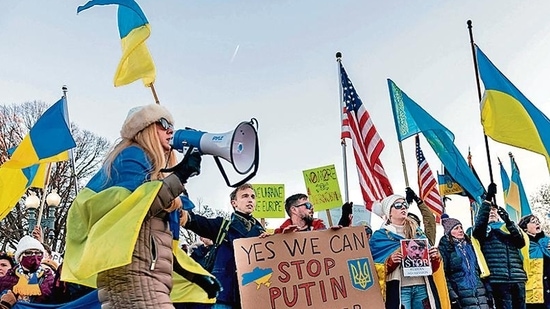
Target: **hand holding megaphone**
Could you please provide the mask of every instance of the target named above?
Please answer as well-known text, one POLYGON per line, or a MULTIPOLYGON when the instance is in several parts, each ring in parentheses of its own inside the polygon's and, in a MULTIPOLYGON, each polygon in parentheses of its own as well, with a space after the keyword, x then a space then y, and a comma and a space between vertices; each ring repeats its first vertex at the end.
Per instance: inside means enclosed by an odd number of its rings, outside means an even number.
POLYGON ((178 177, 182 184, 186 184, 189 177, 195 176, 200 174, 201 155, 193 146, 189 146, 182 160, 176 165, 170 168, 164 169, 159 170, 165 173, 172 172, 178 177))
POLYGON ((197 153, 204 155, 212 155, 228 186, 235 187, 240 185, 254 177, 258 169, 259 157, 259 149, 257 131, 257 120, 253 118, 249 121, 241 122, 234 130, 223 133, 210 133, 189 128, 175 130, 171 143, 172 148, 181 152, 190 153, 188 148, 194 148, 197 153), (229 179, 219 159, 219 157, 230 163, 238 174, 243 175, 249 173, 244 179, 234 184, 230 184, 229 179))

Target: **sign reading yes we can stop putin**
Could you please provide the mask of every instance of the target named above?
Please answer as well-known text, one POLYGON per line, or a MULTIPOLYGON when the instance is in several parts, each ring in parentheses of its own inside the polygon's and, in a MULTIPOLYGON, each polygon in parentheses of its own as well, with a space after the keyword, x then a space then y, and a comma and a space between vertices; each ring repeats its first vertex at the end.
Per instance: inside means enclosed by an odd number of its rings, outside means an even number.
POLYGON ((255 237, 235 239, 234 248, 242 309, 303 309, 307 308, 324 309, 360 309, 385 308, 364 226, 345 228, 272 235, 264 238, 255 237))
POLYGON ((303 171, 303 174, 309 200, 313 203, 315 211, 327 210, 333 208, 340 207, 343 203, 336 172, 334 164, 303 171))

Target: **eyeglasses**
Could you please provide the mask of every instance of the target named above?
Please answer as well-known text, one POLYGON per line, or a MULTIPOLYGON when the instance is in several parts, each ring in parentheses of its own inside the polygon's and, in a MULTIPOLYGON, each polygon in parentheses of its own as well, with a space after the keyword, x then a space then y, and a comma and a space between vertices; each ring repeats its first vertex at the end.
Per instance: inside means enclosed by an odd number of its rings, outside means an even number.
POLYGON ((312 204, 309 202, 305 202, 305 203, 297 205, 293 206, 295 207, 299 207, 304 206, 307 207, 305 208, 309 210, 313 208, 313 204, 312 204))
POLYGON ((32 251, 28 250, 21 253, 23 254, 21 255, 26 256, 42 256, 43 254, 43 252, 41 251, 32 251))
POLYGON ((409 205, 405 202, 397 202, 393 204, 392 207, 398 210, 402 209, 403 208, 408 209, 409 205))
POLYGON ((160 118, 157 122, 164 130, 167 130, 172 129, 173 131, 173 126, 168 120, 164 118, 160 118))
POLYGON ((528 222, 531 223, 536 224, 540 224, 540 223, 539 219, 533 218, 528 222))

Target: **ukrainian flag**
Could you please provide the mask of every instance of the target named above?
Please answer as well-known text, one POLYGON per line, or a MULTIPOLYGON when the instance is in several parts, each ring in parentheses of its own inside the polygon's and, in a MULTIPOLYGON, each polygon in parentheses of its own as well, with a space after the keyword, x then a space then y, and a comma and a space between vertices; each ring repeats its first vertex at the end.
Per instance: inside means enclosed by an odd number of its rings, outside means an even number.
POLYGON ((156 71, 152 57, 145 43, 146 39, 150 36, 151 30, 148 20, 139 6, 134 0, 93 0, 77 8, 77 13, 97 5, 107 5, 114 4, 118 5, 118 26, 121 42, 123 54, 115 73, 114 82, 114 87, 125 85, 141 79, 145 86, 149 86, 155 81, 156 71))
POLYGON ((485 88, 485 92, 481 104, 481 122, 484 128, 485 134, 489 136, 496 141, 532 151, 546 156, 547 165, 550 172, 550 120, 519 91, 493 64, 481 50, 478 46, 475 46, 478 69, 485 88))
POLYGON ((518 212, 520 211, 519 204, 519 203, 510 202, 508 195, 510 187, 510 179, 499 158, 500 172, 501 178, 503 191, 503 195, 506 206, 506 210, 513 221, 518 222, 518 212))
POLYGON ((510 180, 510 185, 507 196, 506 203, 511 205, 520 212, 520 217, 528 215, 532 213, 530 208, 529 201, 525 192, 517 165, 514 158, 510 152, 510 156, 512 173, 510 180))
POLYGON ((54 162, 68 160, 68 154, 67 150, 77 146, 71 134, 70 128, 67 115, 67 106, 65 98, 63 97, 48 109, 44 113, 37 121, 13 153, 8 161, 3 164, 1 168, 15 168, 20 169, 41 163, 54 162))
POLYGON ((2 220, 13 208, 23 195, 28 188, 31 187, 43 188, 45 180, 45 172, 47 167, 47 163, 36 165, 23 169, 13 168, 0 168, 0 220, 2 220))

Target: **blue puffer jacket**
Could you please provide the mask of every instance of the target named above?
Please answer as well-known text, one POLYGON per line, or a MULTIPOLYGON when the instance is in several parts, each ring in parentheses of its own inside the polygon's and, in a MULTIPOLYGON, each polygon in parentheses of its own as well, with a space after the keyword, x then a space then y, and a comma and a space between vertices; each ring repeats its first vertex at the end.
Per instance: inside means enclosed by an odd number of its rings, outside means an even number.
MULTIPOLYGON (((219 246, 217 250, 215 262, 211 273, 217 278, 221 285, 222 289, 217 298, 217 303, 221 303, 230 305, 234 308, 240 308, 239 285, 236 270, 236 265, 234 255, 233 241, 240 238, 257 237, 265 231, 260 222, 250 215, 246 215, 238 212, 232 213, 231 222, 226 237, 219 246)), ((217 236, 224 219, 221 217, 211 219, 196 214, 190 213, 190 220, 184 227, 204 237, 215 240, 217 236)))
POLYGON ((526 282, 527 277, 523 267, 523 261, 520 251, 526 244, 522 234, 517 226, 511 221, 504 225, 502 222, 488 223, 489 214, 491 206, 486 200, 480 208, 476 217, 475 224, 472 234, 479 242, 484 256, 490 271, 489 279, 491 283, 511 283, 526 282))
MULTIPOLYGON (((443 262, 447 284, 451 301, 455 300, 459 302, 461 308, 476 309, 482 308, 489 309, 486 290, 484 284, 480 278, 480 269, 477 261, 465 261, 465 256, 457 251, 458 241, 447 234, 440 239, 439 248, 443 262), (475 279, 475 284, 471 283, 468 285, 466 273, 471 271, 473 276, 471 278, 475 279), (464 269, 463 264, 465 264, 470 269, 464 269)), ((470 241, 467 237, 462 244, 463 248, 469 246, 474 250, 470 241)))

